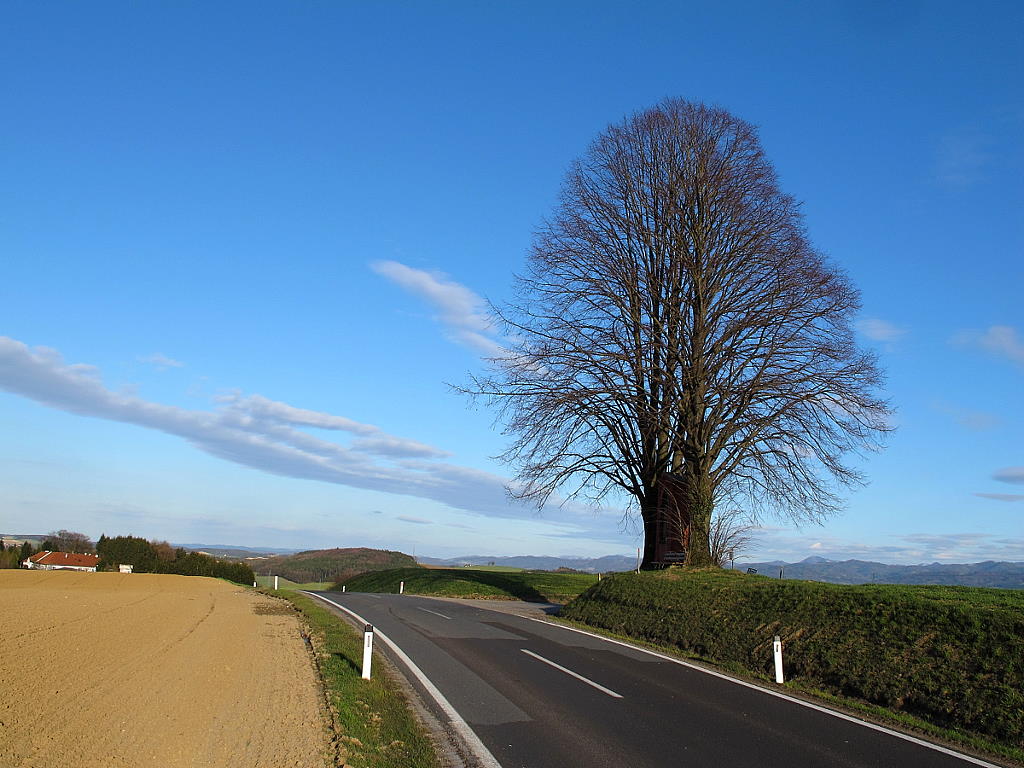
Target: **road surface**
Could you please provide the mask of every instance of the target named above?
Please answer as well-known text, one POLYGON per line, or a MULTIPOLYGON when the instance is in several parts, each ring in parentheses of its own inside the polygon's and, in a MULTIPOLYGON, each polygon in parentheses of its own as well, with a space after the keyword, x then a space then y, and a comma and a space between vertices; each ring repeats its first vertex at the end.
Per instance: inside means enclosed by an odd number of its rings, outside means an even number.
POLYGON ((735 768, 963 768, 990 763, 941 751, 783 697, 620 644, 522 616, 496 612, 471 605, 407 595, 355 593, 321 593, 361 617, 396 644, 445 697, 502 768, 677 768, 712 766, 735 768))

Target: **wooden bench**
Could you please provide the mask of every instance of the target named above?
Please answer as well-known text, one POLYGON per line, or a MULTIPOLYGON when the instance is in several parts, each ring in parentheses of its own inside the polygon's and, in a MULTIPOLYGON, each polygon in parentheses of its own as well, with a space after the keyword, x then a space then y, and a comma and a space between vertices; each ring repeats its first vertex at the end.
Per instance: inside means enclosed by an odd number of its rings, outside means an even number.
POLYGON ((686 552, 668 552, 663 555, 660 561, 655 562, 654 565, 660 568, 665 568, 675 564, 681 564, 686 561, 686 552))

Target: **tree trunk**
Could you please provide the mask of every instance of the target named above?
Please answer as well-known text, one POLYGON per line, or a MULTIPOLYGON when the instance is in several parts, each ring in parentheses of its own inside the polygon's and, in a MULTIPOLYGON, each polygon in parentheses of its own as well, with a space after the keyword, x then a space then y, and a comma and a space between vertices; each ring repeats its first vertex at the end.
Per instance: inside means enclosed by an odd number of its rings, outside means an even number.
POLYGON ((690 517, 684 487, 677 476, 666 473, 658 478, 656 488, 647 490, 640 505, 644 528, 644 552, 641 569, 651 570, 663 567, 667 564, 682 562, 671 557, 687 551, 690 531, 690 517))
POLYGON ((659 512, 657 500, 659 495, 652 490, 644 494, 640 506, 644 529, 644 543, 643 558, 641 564, 641 570, 653 570, 658 557, 658 530, 659 512))
POLYGON ((711 519, 714 507, 713 496, 708 490, 698 487, 690 496, 692 503, 690 510, 690 527, 689 546, 687 550, 686 565, 693 567, 707 567, 715 564, 711 554, 710 541, 710 531, 711 519))

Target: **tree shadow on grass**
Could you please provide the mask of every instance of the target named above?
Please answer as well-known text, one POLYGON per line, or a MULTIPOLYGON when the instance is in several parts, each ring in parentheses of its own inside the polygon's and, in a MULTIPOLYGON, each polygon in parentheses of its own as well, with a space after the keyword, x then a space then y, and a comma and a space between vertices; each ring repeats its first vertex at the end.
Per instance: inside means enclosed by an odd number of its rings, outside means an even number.
POLYGON ((477 571, 469 569, 451 569, 443 571, 434 571, 444 576, 437 576, 438 580, 443 580, 457 574, 458 578, 463 581, 475 582, 484 585, 495 588, 521 600, 532 602, 548 602, 548 598, 533 587, 525 583, 520 574, 507 574, 499 572, 477 571))
POLYGON ((361 675, 361 667, 351 658, 347 655, 341 652, 334 652, 330 654, 342 664, 350 668, 354 672, 361 675))

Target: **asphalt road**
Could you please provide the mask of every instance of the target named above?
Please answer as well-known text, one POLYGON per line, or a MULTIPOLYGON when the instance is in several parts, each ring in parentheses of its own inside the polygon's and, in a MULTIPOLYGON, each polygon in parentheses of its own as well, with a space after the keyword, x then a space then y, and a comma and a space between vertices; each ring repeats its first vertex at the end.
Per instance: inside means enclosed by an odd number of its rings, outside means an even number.
POLYGON ((682 768, 712 766, 731 768, 964 768, 986 762, 950 755, 866 726, 635 649, 531 619, 458 603, 406 595, 323 593, 327 597, 363 617, 394 641, 445 697, 504 768, 682 768))

